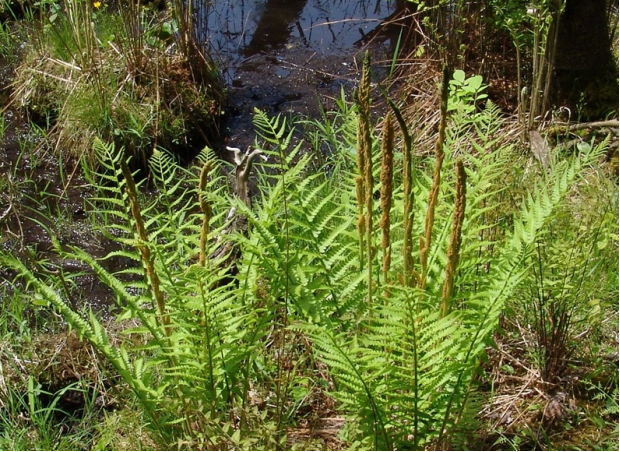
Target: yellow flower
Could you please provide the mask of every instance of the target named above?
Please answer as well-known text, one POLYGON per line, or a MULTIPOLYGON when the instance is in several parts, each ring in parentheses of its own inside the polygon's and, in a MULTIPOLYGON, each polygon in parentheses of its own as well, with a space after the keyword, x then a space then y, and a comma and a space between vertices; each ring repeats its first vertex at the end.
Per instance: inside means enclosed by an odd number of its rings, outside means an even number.
POLYGON ((99 1, 93 3, 93 7, 98 9, 101 6, 101 2, 97 2, 99 1))

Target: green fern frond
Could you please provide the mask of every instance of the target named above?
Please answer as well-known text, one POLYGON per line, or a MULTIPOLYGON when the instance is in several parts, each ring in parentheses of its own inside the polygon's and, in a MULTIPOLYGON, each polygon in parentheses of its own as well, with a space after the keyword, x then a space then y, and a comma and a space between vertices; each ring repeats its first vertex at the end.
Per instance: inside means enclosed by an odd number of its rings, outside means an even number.
POLYGON ((337 390, 342 402, 362 412, 372 415, 366 420, 375 437, 375 445, 377 449, 384 448, 391 449, 391 442, 386 430, 386 424, 385 413, 380 409, 381 405, 375 398, 372 388, 369 384, 370 380, 360 373, 351 358, 357 355, 356 350, 351 350, 342 346, 343 335, 334 335, 321 328, 312 327, 305 325, 295 325, 299 330, 304 331, 312 338, 315 346, 321 354, 327 365, 334 369, 337 383, 345 387, 348 391, 337 390))

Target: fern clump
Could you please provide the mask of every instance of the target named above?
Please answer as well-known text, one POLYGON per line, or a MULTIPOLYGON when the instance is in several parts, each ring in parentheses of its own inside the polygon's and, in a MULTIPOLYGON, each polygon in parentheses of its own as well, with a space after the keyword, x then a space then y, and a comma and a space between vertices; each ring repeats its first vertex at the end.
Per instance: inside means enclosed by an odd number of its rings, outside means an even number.
MULTIPOLYGON (((322 372, 329 372, 330 390, 348 421, 341 434, 351 448, 395 449, 460 448, 481 401, 474 395, 480 366, 504 309, 534 281, 545 281, 553 290, 534 294, 539 306, 546 300, 540 293, 559 300, 573 284, 560 285, 562 263, 554 260, 565 248, 540 246, 559 227, 568 195, 605 150, 605 142, 569 159, 553 163, 524 194, 516 211, 505 209, 511 149, 501 143, 499 110, 488 100, 484 109, 471 109, 473 100, 451 90, 447 72, 442 85, 440 126, 433 157, 415 157, 414 136, 394 101, 378 138, 370 121, 369 61, 366 57, 363 84, 352 107, 342 97, 340 119, 315 130, 315 144, 323 134, 332 151, 318 169, 316 156, 293 141, 293 127, 286 118, 255 111, 256 148, 245 155, 265 157, 256 170, 256 192, 251 199, 247 183, 249 165, 237 169, 237 194, 228 184, 211 152, 201 152, 196 167, 182 168, 167 152, 155 151, 149 161, 155 194, 143 194, 122 152, 98 140, 94 146, 102 170, 87 175, 99 194, 91 200, 93 216, 100 219, 102 232, 122 246, 99 260, 78 248, 54 243, 58 256, 86 264, 112 291, 119 308, 117 321, 132 320, 119 339, 112 340, 96 316, 77 313, 55 272, 38 273, 7 252, 0 252, 0 261, 28 283, 36 297, 51 304, 80 335, 91 342, 133 392, 165 447, 267 449, 287 447, 287 431, 306 396, 320 360, 322 372), (105 260, 120 257, 133 264, 117 272, 106 270, 105 260), (530 270, 535 261, 551 264, 544 272, 530 270)), ((590 251, 609 235, 609 224, 588 236, 590 251)), ((577 265, 581 272, 594 259, 586 251, 577 265)))
MULTIPOLYGON (((291 298, 295 306, 305 289, 318 287, 330 295, 327 302, 338 301, 332 316, 321 297, 304 296, 306 319, 300 318, 291 328, 305 332, 312 339, 317 355, 329 366, 336 385, 335 395, 357 426, 351 439, 362 447, 395 449, 446 447, 458 441, 457 434, 462 431, 465 413, 469 413, 479 364, 504 309, 524 278, 537 242, 576 180, 603 153, 604 144, 585 155, 557 164, 545 180, 535 185, 512 220, 513 227, 498 234, 495 219, 490 213, 501 200, 502 180, 506 175, 509 148, 497 149, 499 112, 490 102, 472 121, 459 115, 458 99, 450 99, 454 113, 450 119, 444 106, 442 122, 451 122, 444 137, 440 131, 435 159, 415 162, 407 156, 406 139, 402 164, 412 162, 401 171, 403 185, 393 187, 394 204, 390 209, 390 247, 381 247, 380 252, 392 256, 389 271, 374 256, 376 248, 365 250, 355 243, 378 243, 383 230, 368 230, 369 220, 360 221, 360 211, 372 216, 380 203, 363 195, 370 189, 359 184, 371 180, 363 174, 354 174, 334 187, 329 195, 321 198, 321 209, 331 213, 332 229, 348 228, 338 242, 349 244, 337 251, 349 261, 335 280, 324 276, 320 271, 300 279, 289 278, 291 298), (360 269, 352 263, 359 262, 360 249, 367 258, 360 269), (470 152, 452 150, 457 144, 470 152), (350 200, 343 209, 342 199, 350 200)), ((360 173, 370 168, 378 175, 381 149, 375 139, 366 137, 365 126, 357 137, 370 143, 372 152, 369 158, 366 144, 360 146, 360 173)), ((322 235, 324 229, 300 221, 297 211, 290 208, 288 221, 300 229, 295 238, 322 235)), ((318 269, 331 268, 331 254, 315 254, 312 261, 318 269)), ((295 260, 308 248, 295 241, 295 260)), ((319 243, 318 250, 328 248, 319 243)))
POLYGON ((251 352, 266 330, 264 312, 251 309, 239 294, 235 277, 230 272, 226 255, 216 253, 235 237, 225 234, 228 201, 226 180, 219 175, 210 152, 204 151, 199 157, 203 171, 200 180, 195 171, 182 168, 166 153, 156 150, 150 160, 150 169, 158 196, 149 198, 141 194, 125 161, 123 153, 100 141, 95 141, 95 148, 102 168, 100 172, 90 174, 90 182, 101 194, 91 200, 94 216, 101 219, 103 233, 123 246, 99 260, 80 249, 54 242, 59 257, 84 263, 113 291, 119 310, 117 321, 133 320, 121 337, 112 341, 100 321, 92 313, 84 317, 70 306, 67 295, 54 290, 60 285, 47 278, 43 278, 7 252, 1 255, 3 264, 16 270, 37 294, 62 314, 72 328, 92 343, 106 360, 110 362, 141 404, 163 444, 187 443, 194 447, 223 448, 242 440, 226 420, 229 414, 242 409, 247 399, 249 373, 255 356, 251 352), (115 273, 107 271, 102 261, 120 257, 135 263, 115 273))

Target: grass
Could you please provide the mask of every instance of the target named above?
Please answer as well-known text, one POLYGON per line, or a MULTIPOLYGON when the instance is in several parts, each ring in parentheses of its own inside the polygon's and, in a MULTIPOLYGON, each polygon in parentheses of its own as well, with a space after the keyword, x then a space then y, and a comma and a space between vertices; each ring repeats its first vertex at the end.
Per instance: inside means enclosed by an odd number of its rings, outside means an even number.
MULTIPOLYGON (((116 143, 134 157, 134 162, 144 164, 154 148, 161 147, 177 152, 181 158, 191 158, 208 140, 213 139, 217 125, 223 93, 217 69, 206 53, 196 54, 191 60, 174 45, 174 35, 164 35, 163 30, 171 24, 174 9, 163 15, 134 3, 123 6, 104 5, 96 9, 88 2, 72 0, 63 5, 54 4, 50 10, 40 11, 41 20, 32 24, 29 42, 22 63, 17 69, 13 92, 13 102, 28 109, 34 119, 53 118, 53 132, 57 140, 56 149, 69 149, 73 156, 91 155, 92 140, 97 136, 116 143), (144 30, 144 37, 135 30, 144 30)), ((202 43, 192 43, 191 48, 198 48, 202 43)))

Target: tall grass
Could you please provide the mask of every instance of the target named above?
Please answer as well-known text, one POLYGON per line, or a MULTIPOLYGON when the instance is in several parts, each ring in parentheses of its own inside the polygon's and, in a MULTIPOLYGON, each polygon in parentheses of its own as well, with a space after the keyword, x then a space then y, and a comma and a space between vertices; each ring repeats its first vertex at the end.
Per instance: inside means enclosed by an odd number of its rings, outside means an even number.
POLYGON ((30 45, 23 64, 18 68, 13 99, 37 117, 49 115, 55 119, 59 147, 71 149, 75 156, 89 153, 94 137, 114 142, 143 164, 156 146, 178 151, 186 159, 215 134, 223 93, 217 68, 205 50, 206 43, 197 43, 190 28, 192 13, 183 2, 174 2, 161 14, 140 2, 121 2, 117 4, 95 3, 79 0, 71 0, 41 12, 41 18, 32 29, 30 45))

